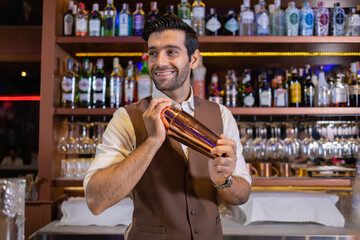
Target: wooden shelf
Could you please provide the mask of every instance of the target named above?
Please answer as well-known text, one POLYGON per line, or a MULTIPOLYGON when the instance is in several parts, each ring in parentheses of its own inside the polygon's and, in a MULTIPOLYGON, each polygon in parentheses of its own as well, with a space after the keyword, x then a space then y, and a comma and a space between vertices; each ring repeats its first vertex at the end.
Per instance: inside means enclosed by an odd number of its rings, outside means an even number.
MULTIPOLYGON (((264 107, 260 107, 246 108, 238 107, 240 108, 229 108, 231 112, 235 115, 314 115, 339 116, 337 115, 345 116, 349 115, 351 116, 356 115, 360 115, 360 108, 352 107, 318 107, 308 108, 302 107, 298 108, 292 107, 287 107, 283 108, 277 107, 278 108, 272 107, 268 108, 264 107)), ((104 109, 94 108, 96 109, 78 108, 73 109, 67 108, 54 108, 54 115, 67 115, 65 116, 74 115, 111 115, 117 110, 114 108, 108 108, 104 109)))

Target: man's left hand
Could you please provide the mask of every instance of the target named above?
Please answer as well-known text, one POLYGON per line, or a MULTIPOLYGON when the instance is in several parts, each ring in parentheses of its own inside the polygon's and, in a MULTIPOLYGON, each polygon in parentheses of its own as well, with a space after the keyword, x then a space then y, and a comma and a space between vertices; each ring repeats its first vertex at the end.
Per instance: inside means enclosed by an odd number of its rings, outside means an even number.
POLYGON ((229 176, 231 176, 235 168, 237 159, 236 152, 236 141, 229 139, 225 139, 223 134, 221 134, 220 138, 217 143, 218 145, 210 151, 213 154, 219 154, 225 157, 218 157, 214 159, 209 159, 209 162, 208 162, 210 178, 215 184, 220 185, 225 183, 229 176))

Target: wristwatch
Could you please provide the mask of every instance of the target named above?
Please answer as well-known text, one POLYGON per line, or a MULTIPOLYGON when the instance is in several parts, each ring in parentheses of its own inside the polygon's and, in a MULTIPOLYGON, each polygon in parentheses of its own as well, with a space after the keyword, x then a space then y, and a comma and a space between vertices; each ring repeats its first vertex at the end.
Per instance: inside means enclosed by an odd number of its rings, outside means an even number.
POLYGON ((214 187, 218 189, 224 189, 228 188, 232 186, 232 178, 230 175, 225 182, 226 183, 224 183, 220 185, 215 184, 210 178, 210 180, 214 187))

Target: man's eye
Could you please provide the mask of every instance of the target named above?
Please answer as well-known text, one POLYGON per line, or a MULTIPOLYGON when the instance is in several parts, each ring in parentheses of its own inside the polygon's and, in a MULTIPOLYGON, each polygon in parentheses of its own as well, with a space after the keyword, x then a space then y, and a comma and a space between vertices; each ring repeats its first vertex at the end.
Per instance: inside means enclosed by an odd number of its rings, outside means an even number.
POLYGON ((174 50, 170 50, 169 49, 168 54, 176 54, 176 51, 174 50))
POLYGON ((153 56, 157 53, 153 52, 148 52, 149 57, 150 56, 153 56))

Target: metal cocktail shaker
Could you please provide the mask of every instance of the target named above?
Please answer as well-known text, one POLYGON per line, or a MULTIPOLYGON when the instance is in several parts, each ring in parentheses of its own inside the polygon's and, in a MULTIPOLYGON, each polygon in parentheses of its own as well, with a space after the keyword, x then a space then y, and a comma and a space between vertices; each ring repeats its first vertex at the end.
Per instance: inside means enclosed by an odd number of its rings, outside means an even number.
POLYGON ((209 129, 193 117, 184 111, 180 110, 177 108, 172 106, 164 110, 163 113, 162 120, 167 130, 168 135, 172 138, 189 147, 213 159, 222 155, 215 155, 211 153, 211 149, 217 146, 217 142, 221 137, 209 129))

